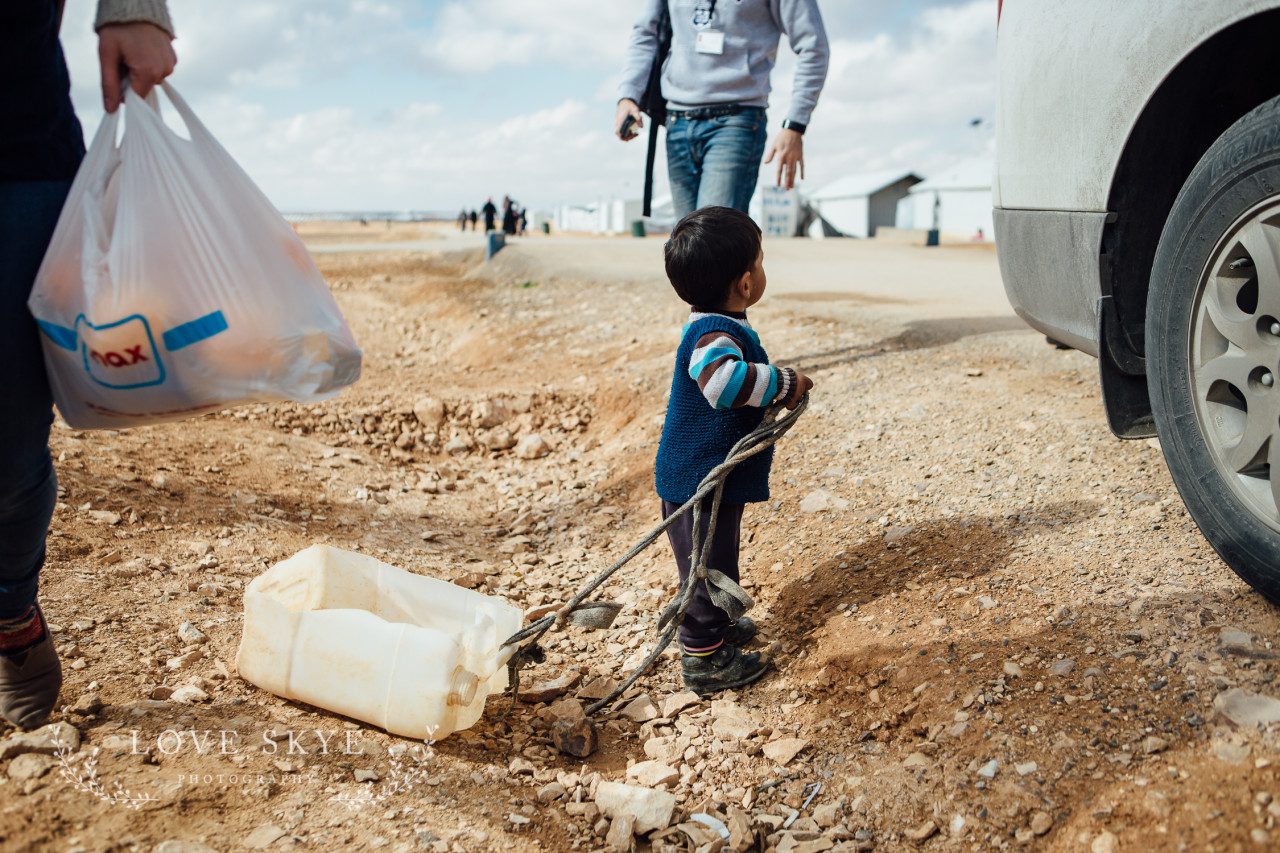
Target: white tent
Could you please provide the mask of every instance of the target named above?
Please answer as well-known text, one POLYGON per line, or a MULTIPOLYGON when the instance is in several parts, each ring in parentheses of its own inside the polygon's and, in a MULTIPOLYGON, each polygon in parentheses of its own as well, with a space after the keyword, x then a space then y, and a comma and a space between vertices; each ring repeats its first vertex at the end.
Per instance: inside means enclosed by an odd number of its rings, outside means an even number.
POLYGON ((994 237, 992 222, 992 190, 993 164, 989 158, 977 158, 959 163, 910 188, 908 196, 897 203, 896 227, 907 229, 929 229, 934 227, 934 209, 936 204, 938 216, 938 227, 943 234, 953 239, 993 241, 994 237))
POLYGON ((922 181, 916 174, 899 170, 850 175, 842 178, 805 197, 820 218, 810 229, 811 236, 824 236, 823 222, 844 236, 873 237, 877 227, 894 225, 899 200, 905 198, 910 188, 922 181))

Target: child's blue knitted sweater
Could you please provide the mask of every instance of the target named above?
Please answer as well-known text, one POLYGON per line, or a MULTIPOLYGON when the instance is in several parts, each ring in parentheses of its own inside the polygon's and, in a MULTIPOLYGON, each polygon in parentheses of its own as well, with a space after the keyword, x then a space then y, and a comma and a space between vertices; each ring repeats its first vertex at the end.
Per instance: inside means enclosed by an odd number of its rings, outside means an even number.
MULTIPOLYGON (((768 356, 753 330, 725 316, 712 315, 703 317, 686 326, 678 349, 670 396, 655 466, 656 485, 659 496, 667 502, 682 504, 692 497, 703 478, 723 461, 734 444, 760 424, 764 411, 757 407, 717 410, 710 405, 687 368, 697 340, 710 332, 723 331, 741 343, 745 361, 768 364, 768 356)), ((727 503, 763 502, 769 499, 769 476, 773 452, 772 446, 740 464, 727 478, 722 500, 727 503)))

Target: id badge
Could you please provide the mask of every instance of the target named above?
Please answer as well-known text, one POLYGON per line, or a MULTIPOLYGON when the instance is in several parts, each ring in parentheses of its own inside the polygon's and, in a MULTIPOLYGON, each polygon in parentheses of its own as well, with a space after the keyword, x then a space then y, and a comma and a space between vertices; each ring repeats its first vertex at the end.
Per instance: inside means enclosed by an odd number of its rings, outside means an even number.
POLYGON ((705 54, 720 55, 724 53, 724 45, 725 33, 721 31, 703 30, 696 33, 695 40, 695 49, 697 53, 705 54))

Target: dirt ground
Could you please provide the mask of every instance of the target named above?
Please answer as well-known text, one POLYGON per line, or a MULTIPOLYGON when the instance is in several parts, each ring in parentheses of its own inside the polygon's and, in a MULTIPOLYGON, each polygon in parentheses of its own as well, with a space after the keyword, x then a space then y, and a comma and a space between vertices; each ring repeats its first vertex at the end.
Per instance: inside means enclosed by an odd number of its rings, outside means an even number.
MULTIPOLYGON (((54 431, 61 488, 41 595, 67 670, 61 712, 82 742, 60 756, 10 758, 0 779, 0 837, 6 850, 600 850, 612 825, 592 800, 602 781, 652 782, 676 794, 674 826, 634 840, 641 850, 718 849, 722 840, 689 816, 705 814, 732 830, 727 849, 1230 850, 1280 846, 1280 749, 1276 730, 1235 725, 1221 709, 1234 690, 1276 695, 1278 614, 1218 560, 1184 512, 1154 442, 1119 443, 1106 431, 1091 358, 1057 350, 1007 316, 886 324, 857 296, 788 286, 752 315, 775 362, 803 367, 817 381, 810 410, 777 449, 771 502, 747 509, 743 574, 777 672, 741 693, 681 707, 677 661, 668 656, 632 689, 625 712, 602 716, 596 754, 575 760, 550 749, 543 705, 494 697, 475 728, 440 741, 419 764, 400 755, 407 741, 258 690, 234 675, 244 585, 274 562, 318 541, 360 551, 416 572, 461 582, 530 609, 563 598, 656 523, 650 472, 683 309, 662 287, 613 277, 539 277, 519 267, 519 249, 486 270, 477 250, 316 256, 366 353, 363 381, 329 404, 251 406, 186 423, 118 432, 54 431), (239 737, 237 752, 217 748, 228 730, 239 737)), ((656 612, 674 590, 671 556, 661 541, 604 591, 626 607, 612 629, 555 634, 527 683, 581 671, 580 692, 623 674, 651 642, 656 612)))

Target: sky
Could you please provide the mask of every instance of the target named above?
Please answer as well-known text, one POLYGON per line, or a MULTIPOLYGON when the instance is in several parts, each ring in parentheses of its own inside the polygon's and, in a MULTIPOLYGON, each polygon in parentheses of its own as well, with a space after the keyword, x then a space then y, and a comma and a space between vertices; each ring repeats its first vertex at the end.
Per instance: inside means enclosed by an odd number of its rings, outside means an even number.
MULTIPOLYGON (((205 124, 282 211, 455 210, 508 194, 534 209, 613 198, 638 198, 643 184, 644 138, 623 145, 611 133, 627 39, 644 0, 272 0, 264 3, 169 0, 179 61, 171 81, 205 124)), ((989 154, 993 144, 996 0, 819 0, 833 52, 827 82, 805 138, 806 179, 800 190, 817 190, 847 174, 900 168, 926 177, 959 161, 989 154)), ((102 115, 92 0, 68 0, 62 32, 77 110, 89 140, 102 115)), ((789 104, 794 58, 784 36, 773 78, 769 123, 774 134, 789 104)), ((659 156, 656 194, 665 193, 665 159, 659 156)))

